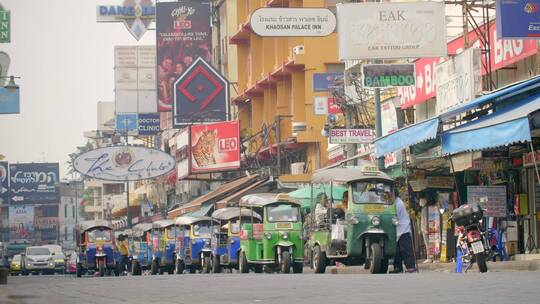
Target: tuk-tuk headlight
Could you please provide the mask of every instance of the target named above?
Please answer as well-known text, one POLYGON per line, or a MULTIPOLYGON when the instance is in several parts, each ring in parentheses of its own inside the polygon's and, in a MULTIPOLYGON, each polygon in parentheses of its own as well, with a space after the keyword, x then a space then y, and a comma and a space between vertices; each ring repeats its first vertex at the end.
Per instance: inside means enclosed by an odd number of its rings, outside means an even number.
POLYGON ((398 219, 395 217, 393 217, 392 220, 392 224, 395 226, 397 226, 399 223, 398 219))
POLYGON ((359 223, 359 218, 355 216, 352 216, 350 219, 350 224, 351 224, 355 225, 359 223))
POLYGON ((379 226, 381 222, 380 218, 376 216, 374 216, 371 221, 372 225, 375 226, 379 226))
POLYGON ((282 235, 283 239, 286 240, 287 240, 289 236, 288 233, 289 232, 283 232, 282 235))
POLYGON ((271 240, 272 238, 272 234, 268 232, 265 232, 264 235, 267 240, 271 240))

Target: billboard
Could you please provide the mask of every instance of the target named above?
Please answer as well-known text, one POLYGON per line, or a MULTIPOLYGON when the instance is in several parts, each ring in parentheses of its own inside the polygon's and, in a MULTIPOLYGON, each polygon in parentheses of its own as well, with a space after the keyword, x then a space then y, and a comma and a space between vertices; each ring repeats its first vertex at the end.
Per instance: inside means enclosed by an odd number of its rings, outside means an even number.
POLYGON ((382 88, 389 87, 395 87, 415 85, 415 64, 368 64, 362 66, 363 74, 363 81, 364 87, 382 88))
POLYGON ((250 23, 252 29, 257 35, 265 37, 314 37, 327 36, 334 32, 336 25, 336 19, 333 13, 329 9, 323 8, 269 8, 260 8, 256 10, 251 14, 250 23))
POLYGON ((138 134, 144 136, 153 135, 157 134, 160 130, 160 114, 158 113, 140 113, 138 116, 138 134))
POLYGON ((498 38, 507 38, 540 39, 540 24, 538 16, 540 5, 540 1, 538 0, 517 1, 513 0, 501 0, 496 2, 496 18, 498 29, 498 38))
POLYGON ((227 121, 229 116, 229 82, 216 70, 200 57, 174 82, 173 126, 177 128, 193 124, 193 123, 227 121))
POLYGON ((205 61, 210 62, 211 58, 211 35, 210 4, 187 1, 181 1, 179 2, 163 2, 157 3, 156 15, 157 17, 156 27, 157 65, 157 74, 158 108, 159 112, 171 111, 173 108, 173 83, 198 57, 202 57, 205 61))
POLYGON ((368 144, 372 143, 373 139, 375 138, 375 134, 374 130, 370 129, 331 129, 329 135, 331 144, 368 144))
POLYGON ((96 8, 97 22, 123 22, 127 29, 136 40, 138 40, 144 35, 151 23, 151 22, 155 20, 155 7, 152 0, 124 0, 121 4, 113 5, 98 5, 96 8))
POLYGON ((9 234, 10 242, 25 243, 30 243, 33 241, 34 223, 34 206, 24 205, 18 206, 9 206, 9 234))
POLYGON ((334 83, 336 79, 343 78, 344 74, 341 72, 336 72, 334 73, 313 73, 313 88, 312 88, 314 92, 322 92, 320 91, 326 92, 332 89, 335 85, 334 83))
POLYGON ((10 199, 12 204, 57 204, 60 202, 59 183, 59 163, 19 163, 17 164, 10 164, 9 168, 10 178, 10 199))
POLYGON ((20 97, 19 90, 13 90, 2 87, 0 87, 0 114, 16 114, 20 113, 20 97))
POLYGON ((446 23, 444 2, 413 2, 399 3, 394 2, 390 3, 349 3, 337 5, 339 44, 339 60, 364 59, 411 58, 446 56, 447 51, 446 44, 446 23))
POLYGON ((177 170, 177 174, 179 180, 188 176, 190 172, 190 146, 189 142, 190 132, 189 126, 179 131, 176 137, 176 145, 177 149, 176 152, 177 170))
POLYGON ((8 204, 9 196, 9 177, 8 162, 0 162, 0 205, 4 204, 8 204))
POLYGON ((219 123, 200 125, 195 125, 191 126, 191 173, 221 171, 240 168, 240 152, 239 129, 239 121, 228 121, 219 123))
POLYGON ((175 168, 175 162, 172 156, 159 150, 135 146, 113 146, 111 147, 101 148, 89 151, 80 155, 75 159, 74 164, 75 170, 85 176, 101 180, 118 181, 134 181, 148 179, 160 176, 168 173, 175 168))
POLYGON ((116 130, 123 133, 128 132, 130 133, 134 131, 137 131, 137 114, 131 113, 124 113, 120 114, 116 114, 116 130))

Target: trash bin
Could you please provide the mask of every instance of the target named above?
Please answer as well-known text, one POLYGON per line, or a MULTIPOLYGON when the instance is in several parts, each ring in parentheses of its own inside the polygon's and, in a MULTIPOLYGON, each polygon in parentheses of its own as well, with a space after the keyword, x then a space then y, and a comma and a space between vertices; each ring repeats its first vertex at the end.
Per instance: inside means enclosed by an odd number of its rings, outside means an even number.
POLYGON ((7 282, 9 271, 10 270, 0 266, 0 285, 6 285, 7 283, 7 282))

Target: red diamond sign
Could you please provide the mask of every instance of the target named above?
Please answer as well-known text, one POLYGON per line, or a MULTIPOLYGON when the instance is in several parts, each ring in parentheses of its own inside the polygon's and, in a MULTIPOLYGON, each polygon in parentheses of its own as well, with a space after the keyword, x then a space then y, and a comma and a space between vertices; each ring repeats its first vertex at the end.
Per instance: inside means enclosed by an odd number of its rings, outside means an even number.
POLYGON ((229 119, 229 83, 223 76, 203 59, 200 56, 174 83, 173 123, 173 127, 178 128, 198 123, 226 121, 229 119))

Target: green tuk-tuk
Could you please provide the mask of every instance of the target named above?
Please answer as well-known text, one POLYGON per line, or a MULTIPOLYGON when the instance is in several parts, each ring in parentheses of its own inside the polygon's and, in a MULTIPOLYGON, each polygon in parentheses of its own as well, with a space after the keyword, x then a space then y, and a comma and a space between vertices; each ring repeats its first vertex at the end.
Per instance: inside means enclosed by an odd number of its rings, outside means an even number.
POLYGON ((317 192, 312 197, 312 201, 308 233, 308 256, 312 269, 317 273, 324 273, 327 265, 337 261, 346 265, 364 265, 366 269, 370 269, 371 273, 387 273, 389 259, 395 255, 396 243, 396 229, 397 221, 394 200, 394 183, 392 179, 369 163, 361 167, 340 167, 317 171, 313 175, 311 181, 313 192, 317 192), (342 197, 336 198, 336 192, 342 193, 342 197), (342 201, 338 206, 335 201, 342 201))
POLYGON ((248 222, 242 216, 240 236, 241 249, 239 255, 239 272, 248 274, 250 267, 257 273, 262 272, 264 265, 270 270, 278 270, 284 273, 289 273, 292 266, 293 273, 301 273, 303 269, 304 250, 303 239, 303 228, 300 210, 300 204, 285 194, 262 193, 247 195, 241 198, 239 202, 239 208, 251 210, 253 214, 248 222), (256 214, 262 215, 262 223, 257 223, 256 214))

